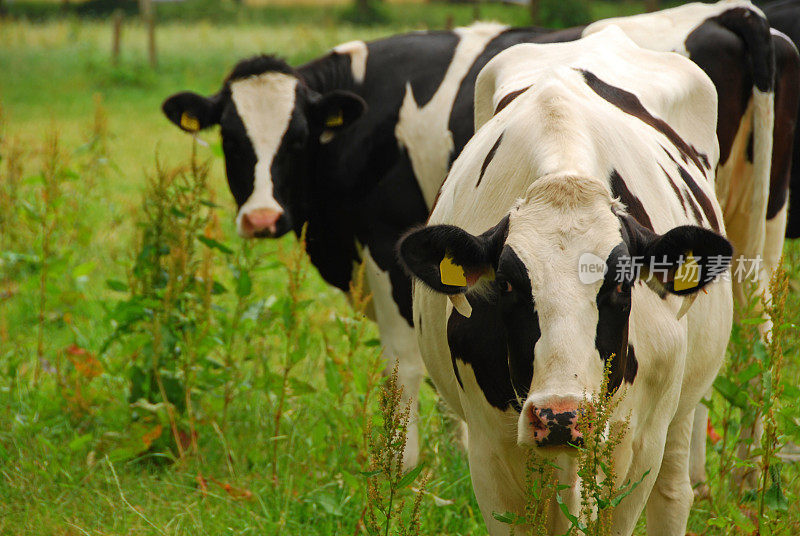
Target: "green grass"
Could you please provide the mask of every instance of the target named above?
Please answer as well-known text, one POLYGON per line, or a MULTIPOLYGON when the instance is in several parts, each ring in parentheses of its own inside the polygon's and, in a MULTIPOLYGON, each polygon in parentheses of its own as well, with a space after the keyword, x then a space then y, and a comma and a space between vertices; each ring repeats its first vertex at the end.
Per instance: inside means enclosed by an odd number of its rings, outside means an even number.
MULTIPOLYGON (((372 346, 358 347, 348 364, 356 370, 353 386, 342 408, 330 407, 330 382, 347 371, 331 364, 349 347, 336 321, 354 317, 342 294, 325 285, 311 268, 300 292, 303 299, 314 298, 302 316, 309 348, 291 375, 294 380, 279 433, 273 428, 281 347, 288 342, 274 311, 285 292, 286 276, 278 266, 254 271, 252 307, 261 307, 258 322, 242 325, 249 338, 236 352, 234 398, 222 423, 223 385, 204 386, 196 408, 198 453, 166 468, 158 461, 175 454, 166 430, 150 451, 141 438, 158 425, 158 419, 130 411, 128 367, 142 341, 113 345, 105 354, 98 351, 114 330, 112 312, 126 296, 107 287, 106 279, 126 281, 147 175, 153 175, 156 153, 169 166, 187 162, 193 142, 162 117, 159 103, 170 93, 183 89, 212 92, 237 58, 262 51, 276 51, 295 64, 309 59, 342 41, 393 34, 397 28, 216 26, 171 24, 159 28, 159 68, 154 72, 146 66, 143 29, 127 25, 121 66, 109 66, 109 25, 70 19, 39 24, 23 22, 3 23, 0 32, 0 71, 14 74, 0 79, 4 140, 23 148, 24 198, 37 205, 44 140, 53 132, 60 133, 61 163, 80 178, 62 182, 62 203, 57 206, 44 319, 39 322, 40 263, 4 264, 0 309, 0 534, 351 534, 364 506, 366 458, 357 447, 365 421, 352 418, 366 388, 361 373, 377 350, 372 346), (93 175, 86 170, 92 153, 82 148, 89 137, 97 94, 108 116, 108 165, 93 175), (72 344, 88 349, 102 365, 102 375, 84 378, 70 361, 68 349, 72 344), (39 323, 44 326, 44 375, 33 385, 39 323), (272 444, 278 442, 277 482, 273 482, 272 444), (327 363, 328 375, 319 374, 319 365, 327 363)), ((425 456, 431 465, 450 460, 428 485, 429 492, 454 501, 451 506, 430 508, 425 526, 446 533, 472 534, 483 524, 473 500, 466 464, 449 431, 449 422, 435 407, 435 395, 427 386, 423 392, 423 432, 436 453, 425 456)), ((199 147, 200 159, 211 159, 210 194, 222 207, 214 211, 222 226, 222 240, 237 251, 241 248, 231 226, 233 206, 225 184, 222 163, 210 148, 199 147)), ((3 230, 8 237, 22 235, 12 252, 42 255, 37 221, 24 219, 3 230)), ((268 262, 279 248, 294 250, 294 238, 256 243, 256 253, 268 262)), ((227 256, 216 256, 215 277, 230 290, 237 286, 227 256)), ((214 298, 218 310, 233 311, 236 299, 230 292, 214 298)), ((233 380, 211 367, 209 383, 233 380)), ((376 327, 367 323, 365 338, 377 338, 376 327)), ((201 135, 214 144, 215 133, 201 135)), ((223 359, 216 349, 210 357, 223 359)))
MULTIPOLYGON (((234 251, 228 254, 196 244, 195 261, 210 260, 212 277, 228 290, 211 296, 195 288, 174 312, 192 312, 175 323, 206 328, 204 333, 185 329, 193 357, 177 356, 176 363, 190 363, 190 374, 178 378, 191 388, 194 415, 175 418, 182 434, 194 428, 197 446, 179 459, 165 409, 129 405, 132 364, 146 362, 154 328, 146 321, 101 352, 121 320, 119 311, 132 295, 110 289, 106 281, 136 282, 132 268, 144 219, 142 197, 158 156, 166 169, 188 162, 193 142, 162 117, 159 106, 165 96, 185 88, 208 93, 216 90, 225 72, 241 57, 262 51, 277 52, 296 65, 343 41, 375 38, 409 29, 442 26, 451 10, 457 23, 470 22, 471 6, 392 6, 392 25, 365 28, 343 25, 320 9, 291 16, 292 24, 251 22, 219 25, 203 20, 189 24, 170 19, 158 27, 159 65, 155 71, 147 67, 144 30, 136 24, 125 25, 121 65, 110 67, 110 22, 78 19, 0 22, 0 95, 3 147, 19 146, 24 167, 14 210, 0 216, 0 396, 0 534, 267 534, 312 535, 355 534, 365 507, 365 477, 370 457, 362 432, 379 407, 369 367, 375 361, 377 329, 354 313, 342 294, 325 285, 305 260, 297 269, 306 275, 292 303, 285 301, 290 278, 286 259, 298 250, 294 237, 256 243, 252 252, 262 263, 252 269, 240 267, 249 254, 232 230, 233 204, 225 184, 222 162, 214 153, 215 132, 201 134, 213 147, 198 147, 200 160, 210 160, 208 197, 221 206, 207 216, 219 220, 218 240, 234 251), (42 264, 42 162, 47 138, 55 131, 60 134, 60 192, 47 213, 49 258, 42 264), (108 121, 107 156, 89 145, 98 95, 108 121), (291 351, 299 351, 283 388, 282 374, 291 351), (202 298, 214 301, 203 323, 191 316, 203 313, 202 298), (277 430, 274 423, 282 392, 286 397, 277 430), (99 375, 84 372, 96 359, 102 369, 99 375), (42 267, 46 265, 44 309, 41 305, 42 267), (242 272, 252 281, 252 292, 243 291, 242 272), (88 351, 89 355, 69 353, 71 344, 88 351), (36 365, 40 338, 43 361, 36 365)), ((421 397, 423 459, 431 478, 422 502, 422 534, 485 534, 473 495, 466 460, 432 389, 424 385, 421 397)), ((784 467, 784 490, 791 501, 787 519, 797 521, 797 469, 784 467)), ((690 528, 704 534, 712 506, 706 500, 695 507, 690 528)), ((637 8, 635 4, 592 4, 592 9, 605 16, 637 8)), ((710 448, 712 488, 720 489, 727 484, 715 471, 720 447, 710 448)), ((788 247, 790 276, 797 282, 800 250, 795 243, 788 247)), ((787 385, 798 385, 796 357, 783 374, 787 385)), ((483 6, 481 14, 512 13, 501 6, 483 6)), ((6 177, 7 151, 0 162, 0 177, 6 177)), ((787 308, 799 311, 796 289, 787 308)))

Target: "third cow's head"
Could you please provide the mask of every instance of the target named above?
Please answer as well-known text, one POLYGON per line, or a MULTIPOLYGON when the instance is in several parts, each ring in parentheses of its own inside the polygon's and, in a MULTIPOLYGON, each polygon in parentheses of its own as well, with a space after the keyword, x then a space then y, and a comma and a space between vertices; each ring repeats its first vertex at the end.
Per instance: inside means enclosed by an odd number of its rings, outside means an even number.
POLYGON ((308 87, 293 69, 283 61, 269 56, 258 56, 238 63, 225 81, 220 91, 208 98, 191 92, 180 92, 166 99, 162 106, 164 114, 175 124, 187 132, 194 132, 219 124, 229 187, 238 207, 236 222, 237 232, 244 237, 278 237, 303 222, 293 222, 292 208, 304 194, 308 174, 320 145, 329 141, 335 134, 351 125, 365 110, 365 102, 355 93, 337 90, 321 94, 308 87))

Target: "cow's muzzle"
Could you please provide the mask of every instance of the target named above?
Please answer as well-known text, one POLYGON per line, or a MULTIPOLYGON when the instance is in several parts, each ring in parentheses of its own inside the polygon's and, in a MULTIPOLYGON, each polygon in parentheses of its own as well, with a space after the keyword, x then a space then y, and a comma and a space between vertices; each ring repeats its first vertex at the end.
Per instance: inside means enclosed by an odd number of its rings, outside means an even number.
POLYGON ((286 220, 283 212, 270 209, 256 209, 242 215, 238 230, 240 235, 246 238, 262 237, 272 238, 284 235, 287 229, 286 220))
POLYGON ((578 426, 581 404, 581 400, 576 398, 562 398, 557 400, 534 403, 530 398, 523 406, 519 422, 519 442, 542 448, 547 447, 566 447, 583 445, 583 436, 578 426))

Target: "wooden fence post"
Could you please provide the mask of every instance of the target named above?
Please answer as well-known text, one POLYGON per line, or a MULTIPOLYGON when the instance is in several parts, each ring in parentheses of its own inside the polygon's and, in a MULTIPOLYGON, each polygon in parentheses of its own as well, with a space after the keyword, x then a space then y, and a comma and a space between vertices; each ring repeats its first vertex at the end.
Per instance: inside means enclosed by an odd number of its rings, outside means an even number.
POLYGON ((114 13, 113 18, 112 56, 112 65, 116 67, 119 63, 119 59, 121 46, 121 37, 122 31, 123 13, 121 9, 117 9, 114 13))
POLYGON ((157 66, 156 39, 155 36, 155 16, 151 13, 147 19, 148 41, 148 50, 149 60, 151 68, 155 69, 157 66))
POLYGON ((155 17, 152 4, 152 0, 139 0, 140 12, 146 26, 148 43, 148 55, 151 68, 155 69, 157 65, 156 39, 155 34, 155 17))
POLYGON ((529 0, 529 10, 532 24, 535 25, 539 24, 540 10, 540 0, 529 0))

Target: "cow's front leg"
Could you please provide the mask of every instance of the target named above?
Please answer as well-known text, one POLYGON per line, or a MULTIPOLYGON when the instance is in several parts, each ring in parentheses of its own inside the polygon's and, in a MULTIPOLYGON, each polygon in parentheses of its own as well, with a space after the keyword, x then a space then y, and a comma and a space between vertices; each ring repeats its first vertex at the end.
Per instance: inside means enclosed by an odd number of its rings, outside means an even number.
POLYGON ((647 504, 647 536, 684 536, 693 498, 692 488, 689 477, 689 450, 695 411, 688 414, 674 418, 667 432, 666 442, 661 466, 647 504))
MULTIPOLYGON (((493 514, 511 513, 524 516, 526 504, 526 464, 529 454, 528 450, 513 443, 505 443, 497 437, 481 437, 476 433, 468 433, 468 448, 470 471, 474 492, 490 536, 508 536, 511 532, 511 526, 496 519, 493 514)), ((559 468, 555 476, 560 490, 561 500, 573 514, 578 514, 580 509, 580 485, 577 475, 577 457, 563 453, 555 457, 550 456, 550 461, 559 468)), ((540 522, 546 523, 545 532, 550 535, 563 535, 569 527, 569 522, 562 512, 552 493, 556 493, 556 487, 549 483, 541 483, 540 491, 549 501, 549 510, 544 512, 540 522)), ((513 534, 532 534, 534 527, 530 525, 515 525, 513 534)))
MULTIPOLYGON (((514 458, 506 458, 505 454, 496 450, 499 445, 476 433, 468 433, 468 454, 470 471, 475 495, 490 536, 509 536, 511 526, 497 520, 493 515, 494 513, 503 514, 509 512, 519 514, 524 514, 524 451, 520 448, 515 460, 521 474, 516 475, 514 470, 510 469, 506 461, 514 463, 514 458)), ((516 527, 516 533, 527 534, 524 527, 516 527)))
POLYGON ((384 350, 385 365, 384 374, 390 374, 395 364, 398 364, 398 381, 403 390, 401 398, 402 408, 410 403, 410 410, 403 461, 403 470, 409 470, 417 465, 419 456, 418 411, 418 399, 421 382, 424 374, 424 368, 414 329, 400 313, 392 295, 391 282, 387 273, 378 266, 365 249, 364 251, 367 283, 373 295, 372 301, 375 318, 379 328, 381 340, 384 350))

